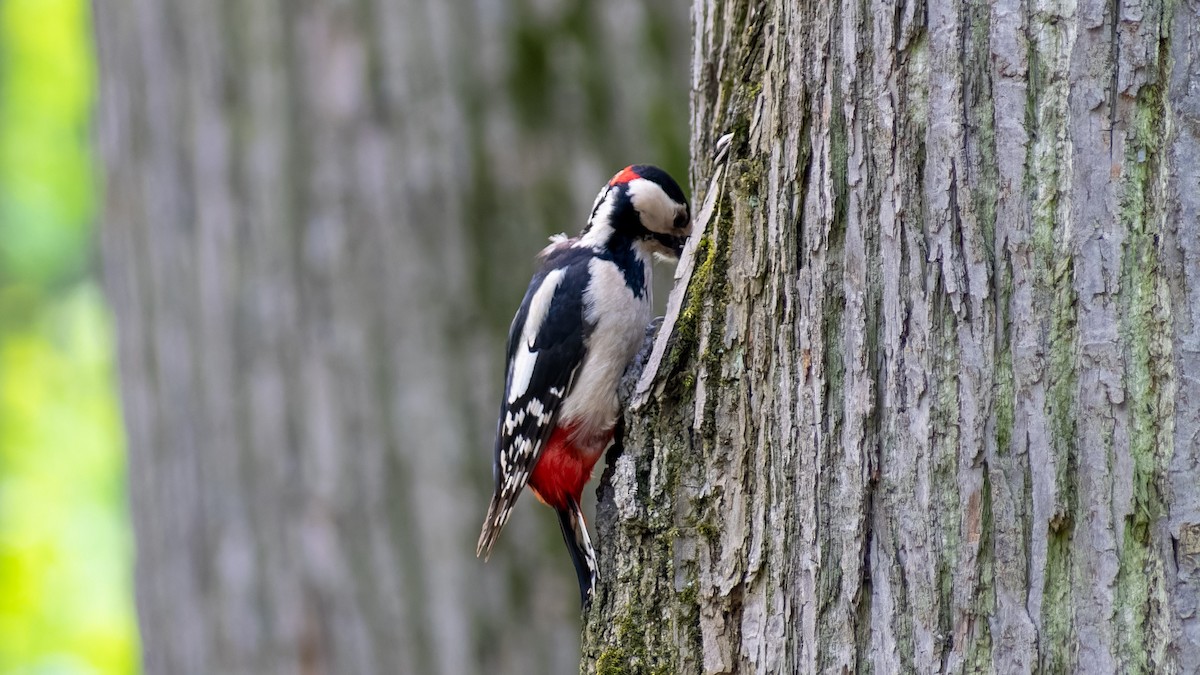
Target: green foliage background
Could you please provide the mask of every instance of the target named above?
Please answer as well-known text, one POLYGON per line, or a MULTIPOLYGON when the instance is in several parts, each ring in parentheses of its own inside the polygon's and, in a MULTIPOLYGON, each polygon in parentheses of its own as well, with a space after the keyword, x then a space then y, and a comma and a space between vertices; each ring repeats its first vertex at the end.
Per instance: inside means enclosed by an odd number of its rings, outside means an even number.
POLYGON ((0 0, 0 673, 131 673, 138 670, 132 583, 132 544, 125 496, 123 443, 116 396, 111 321, 94 275, 94 221, 98 190, 89 143, 89 126, 95 79, 88 4, 83 0, 0 0))

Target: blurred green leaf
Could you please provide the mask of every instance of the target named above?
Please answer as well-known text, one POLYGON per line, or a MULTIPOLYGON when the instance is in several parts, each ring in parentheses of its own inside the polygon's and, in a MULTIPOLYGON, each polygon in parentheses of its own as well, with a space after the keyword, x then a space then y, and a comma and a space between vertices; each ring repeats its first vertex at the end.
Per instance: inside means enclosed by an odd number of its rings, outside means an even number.
POLYGON ((111 340, 100 293, 92 284, 81 284, 43 309, 42 317, 25 330, 12 330, 0 337, 0 511, 0 635, 0 672, 93 672, 126 673, 136 670, 129 566, 130 544, 125 512, 120 427, 112 385, 111 340))
POLYGON ((94 79, 88 8, 85 0, 0 0, 0 673, 132 673, 138 671, 136 626, 132 597, 132 547, 125 499, 123 446, 112 364, 113 345, 107 312, 96 284, 87 277, 94 206, 94 179, 87 134, 94 79))
POLYGON ((94 86, 94 69, 87 3, 80 0, 3 0, 0 4, 0 186, 0 282, 29 281, 44 285, 75 278, 84 271, 89 241, 89 226, 94 208, 90 150, 87 143, 90 108, 94 86))

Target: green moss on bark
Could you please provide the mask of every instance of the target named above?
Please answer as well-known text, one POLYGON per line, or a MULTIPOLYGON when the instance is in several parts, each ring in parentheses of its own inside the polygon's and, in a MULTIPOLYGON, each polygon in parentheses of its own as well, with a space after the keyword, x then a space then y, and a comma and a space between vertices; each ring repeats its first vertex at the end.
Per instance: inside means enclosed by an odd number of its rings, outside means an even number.
POLYGON ((1119 639, 1125 672, 1152 672, 1162 664, 1170 638, 1169 619, 1163 610, 1167 605, 1164 570, 1153 549, 1152 527, 1166 513, 1162 486, 1172 454, 1173 422, 1170 304, 1158 256, 1159 227, 1162 222, 1161 144, 1165 134, 1165 104, 1160 87, 1150 84, 1139 92, 1126 158, 1125 189, 1120 219, 1128 226, 1121 271, 1123 315, 1122 336, 1126 346, 1125 388, 1130 410, 1129 448, 1133 466, 1133 497, 1119 550, 1120 566, 1116 596, 1119 639))
POLYGON ((1042 606, 1043 643, 1043 660, 1048 673, 1068 672, 1073 668, 1075 644, 1072 616, 1071 572, 1073 551, 1072 536, 1077 505, 1075 420, 1076 416, 1076 297, 1073 285, 1073 268, 1070 257, 1064 256, 1056 266, 1051 282, 1055 291, 1050 319, 1049 358, 1047 403, 1057 496, 1056 510, 1049 524, 1045 581, 1042 606))
MULTIPOLYGON (((1041 665, 1046 672, 1070 672, 1073 668, 1076 643, 1073 627, 1072 578, 1072 538, 1077 501, 1076 470, 1077 359, 1078 355, 1077 309, 1072 252, 1060 226, 1067 216, 1060 201, 1066 173, 1064 146, 1067 126, 1065 115, 1069 85, 1061 76, 1057 60, 1066 39, 1061 21, 1053 14, 1035 17, 1038 38, 1030 41, 1027 124, 1036 132, 1030 149, 1025 188, 1032 196, 1032 239, 1036 303, 1049 309, 1040 311, 1049 328, 1045 361, 1046 413, 1056 499, 1046 532, 1032 531, 1031 537, 1047 537, 1040 639, 1041 665)), ((1051 467, 1033 466, 1031 472, 1047 471, 1051 467)))

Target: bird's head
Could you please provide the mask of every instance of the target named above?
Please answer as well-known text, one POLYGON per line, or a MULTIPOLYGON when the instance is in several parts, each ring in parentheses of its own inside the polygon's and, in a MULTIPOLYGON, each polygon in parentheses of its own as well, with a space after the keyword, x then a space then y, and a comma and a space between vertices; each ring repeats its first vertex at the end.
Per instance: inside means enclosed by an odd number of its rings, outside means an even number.
POLYGON ((602 188, 594 204, 584 237, 607 240, 614 233, 631 238, 635 245, 646 253, 656 254, 674 260, 678 258, 691 231, 691 220, 687 200, 681 188, 664 170, 651 165, 632 165, 619 172, 602 188))

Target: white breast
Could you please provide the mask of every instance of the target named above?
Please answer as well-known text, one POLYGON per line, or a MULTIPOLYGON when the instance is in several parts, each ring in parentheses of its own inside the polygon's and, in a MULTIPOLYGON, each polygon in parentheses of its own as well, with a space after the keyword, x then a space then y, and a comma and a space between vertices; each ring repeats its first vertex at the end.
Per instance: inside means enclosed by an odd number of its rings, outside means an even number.
MULTIPOLYGON (((646 291, 641 298, 636 297, 626 284, 622 271, 611 261, 592 259, 589 264, 591 282, 584 296, 585 317, 595 325, 587 344, 587 354, 574 382, 571 392, 563 403, 560 424, 576 426, 575 438, 586 445, 591 439, 604 438, 613 427, 619 414, 617 389, 621 376, 642 342, 645 327, 651 318, 649 266, 643 263, 646 276, 646 291)), ((605 448, 599 447, 593 450, 598 453, 605 448)))

